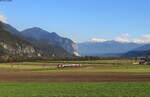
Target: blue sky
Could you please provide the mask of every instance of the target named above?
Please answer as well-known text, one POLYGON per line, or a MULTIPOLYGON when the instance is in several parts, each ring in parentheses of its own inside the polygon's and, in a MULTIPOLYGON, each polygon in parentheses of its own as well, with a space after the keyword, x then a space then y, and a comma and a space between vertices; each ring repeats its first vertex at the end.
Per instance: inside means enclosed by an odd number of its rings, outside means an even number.
POLYGON ((51 32, 57 32, 59 35, 67 37, 72 39, 75 41, 84 41, 88 40, 92 38, 109 39, 122 38, 126 38, 130 40, 135 39, 139 39, 143 37, 145 35, 149 36, 150 32, 150 0, 14 0, 11 2, 0 2, 0 15, 5 17, 7 18, 7 22, 14 26, 18 29, 21 30, 35 26, 40 27, 51 32))

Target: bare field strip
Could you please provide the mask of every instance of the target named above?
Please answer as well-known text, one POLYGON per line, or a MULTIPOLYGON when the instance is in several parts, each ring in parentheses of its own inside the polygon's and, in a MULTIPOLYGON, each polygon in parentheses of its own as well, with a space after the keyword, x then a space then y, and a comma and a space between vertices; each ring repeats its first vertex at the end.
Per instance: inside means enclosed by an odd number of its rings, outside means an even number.
POLYGON ((124 73, 122 72, 118 73, 113 72, 115 73, 104 72, 106 73, 94 72, 89 73, 91 72, 0 72, 0 82, 150 82, 150 73, 124 73))

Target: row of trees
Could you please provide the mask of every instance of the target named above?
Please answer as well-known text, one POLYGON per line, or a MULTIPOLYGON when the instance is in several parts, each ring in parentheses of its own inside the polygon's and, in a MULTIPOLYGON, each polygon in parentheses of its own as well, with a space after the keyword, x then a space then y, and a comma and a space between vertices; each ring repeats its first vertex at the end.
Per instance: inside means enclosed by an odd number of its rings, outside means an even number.
POLYGON ((59 58, 53 58, 48 60, 57 61, 87 61, 90 60, 88 61, 93 60, 116 60, 117 59, 118 60, 127 59, 129 58, 117 57, 105 57, 91 56, 84 56, 80 57, 73 57, 69 58, 71 57, 59 58))
POLYGON ((116 57, 101 57, 91 56, 77 57, 33 57, 35 58, 31 57, 33 58, 22 57, 8 56, 0 56, 0 62, 17 62, 30 61, 34 62, 35 61, 86 61, 90 60, 88 61, 93 60, 113 60, 117 59, 118 60, 126 59, 128 58, 116 57))
POLYGON ((30 61, 42 60, 42 58, 36 58, 38 57, 34 58, 21 57, 7 56, 0 56, 0 60, 1 64, 3 62, 17 62, 30 61))

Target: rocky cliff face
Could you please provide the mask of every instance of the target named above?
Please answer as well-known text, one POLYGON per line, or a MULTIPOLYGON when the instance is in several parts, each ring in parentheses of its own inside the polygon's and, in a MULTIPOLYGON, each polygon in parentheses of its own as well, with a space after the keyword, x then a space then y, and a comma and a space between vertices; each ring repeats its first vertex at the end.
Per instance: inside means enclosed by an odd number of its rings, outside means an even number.
POLYGON ((42 54, 35 48, 29 43, 23 40, 22 40, 16 36, 11 34, 11 33, 4 29, 4 27, 3 23, 0 22, 0 48, 1 52, 0 50, 1 54, 0 55, 3 56, 17 56, 32 57, 40 57, 42 54))
POLYGON ((65 45, 62 46, 68 50, 66 51, 68 51, 75 55, 75 56, 79 56, 77 48, 77 44, 73 42, 66 42, 65 45))
MULTIPOLYGON (((65 49, 66 51, 77 56, 78 56, 77 49, 77 44, 71 40, 66 38, 60 38, 58 42, 55 44, 59 43, 57 44, 59 45, 65 49)), ((55 43, 55 42, 54 41, 54 43, 55 43)))
POLYGON ((23 45, 21 45, 17 43, 12 45, 12 44, 4 42, 0 42, 0 46, 4 51, 5 53, 2 55, 7 56, 5 55, 10 56, 17 56, 32 57, 41 57, 41 54, 34 48, 30 45, 21 44, 23 45))

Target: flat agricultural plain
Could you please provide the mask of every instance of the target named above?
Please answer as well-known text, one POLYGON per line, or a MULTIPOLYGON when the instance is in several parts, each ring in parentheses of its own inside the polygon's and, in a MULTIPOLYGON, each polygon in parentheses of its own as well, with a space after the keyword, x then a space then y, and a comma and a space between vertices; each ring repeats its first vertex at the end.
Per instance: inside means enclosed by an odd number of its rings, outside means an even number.
POLYGON ((124 59, 126 60, 108 60, 86 61, 64 61, 32 62, 28 62, 6 63, 0 63, 0 97, 150 97, 150 65, 145 65, 133 64, 137 62, 134 60, 130 60, 124 59), (57 68, 57 64, 81 64, 81 67, 75 68, 67 68, 59 69, 57 68))

